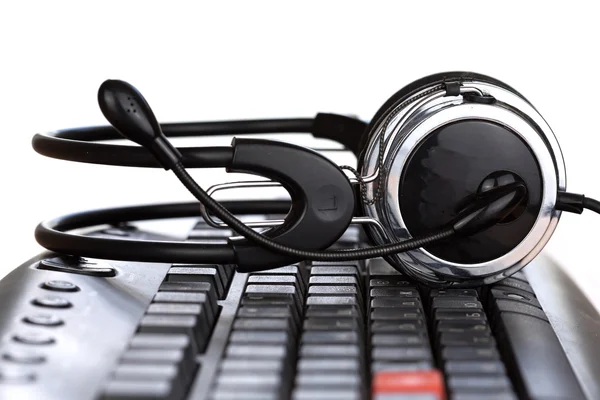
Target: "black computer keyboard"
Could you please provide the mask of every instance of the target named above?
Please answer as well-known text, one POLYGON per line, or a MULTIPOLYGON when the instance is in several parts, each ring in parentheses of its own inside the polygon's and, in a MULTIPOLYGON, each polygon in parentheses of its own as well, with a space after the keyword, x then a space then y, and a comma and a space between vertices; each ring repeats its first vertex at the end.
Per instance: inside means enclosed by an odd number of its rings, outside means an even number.
MULTIPOLYGON (((292 265, 259 273, 237 274, 232 266, 178 265, 91 260, 44 252, 16 269, 0 282, 1 318, 0 399, 261 399, 333 399, 420 400, 598 399, 593 357, 585 358, 598 350, 584 340, 596 338, 599 321, 587 308, 582 320, 563 319, 554 326, 523 271, 492 286, 472 289, 431 289, 416 283, 394 270, 382 259, 340 264, 320 263, 292 265), (566 332, 561 343, 554 327, 566 332)), ((211 229, 199 222, 188 238, 192 241, 220 241, 232 232, 211 229)), ((135 239, 156 238, 154 234, 123 226, 91 233, 135 239)), ((359 246, 362 232, 353 226, 336 246, 359 246)), ((549 304, 554 304, 551 289, 545 289, 549 304)), ((552 268, 538 263, 529 268, 552 268)))

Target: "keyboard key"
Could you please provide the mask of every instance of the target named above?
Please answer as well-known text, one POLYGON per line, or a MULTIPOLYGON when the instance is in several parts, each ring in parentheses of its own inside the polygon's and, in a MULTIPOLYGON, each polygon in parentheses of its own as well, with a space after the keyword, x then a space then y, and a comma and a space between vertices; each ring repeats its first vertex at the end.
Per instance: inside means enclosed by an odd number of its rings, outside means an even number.
POLYGON ((172 266, 169 270, 166 278, 167 282, 206 282, 211 284, 216 290, 217 296, 220 300, 225 298, 225 287, 217 268, 213 267, 182 266, 172 266))
POLYGON ((328 371, 324 372, 311 372, 301 371, 296 377, 296 385, 299 387, 341 387, 346 389, 349 388, 360 388, 362 385, 362 381, 361 376, 357 373, 348 373, 332 372, 328 371))
POLYGON ((486 317, 484 312, 480 310, 467 310, 463 311, 459 310, 453 310, 437 309, 434 314, 434 318, 439 321, 444 320, 465 321, 486 322, 486 317))
POLYGON ((191 379, 195 370, 195 361, 193 357, 190 353, 186 353, 183 349, 130 349, 125 352, 121 358, 121 363, 125 364, 152 365, 173 365, 179 371, 182 381, 187 382, 191 379))
POLYGON ((245 330, 264 330, 287 331, 291 331, 291 318, 236 318, 233 325, 234 329, 245 330))
POLYGON ((206 305, 206 309, 207 315, 211 324, 214 323, 218 310, 218 306, 216 302, 216 292, 214 297, 209 296, 206 292, 202 293, 198 292, 175 292, 163 291, 155 294, 153 301, 161 303, 182 303, 201 304, 206 305))
POLYGON ((404 288, 382 287, 378 288, 371 289, 370 293, 371 297, 389 296, 398 297, 417 297, 418 293, 416 289, 404 288))
POLYGON ((499 391, 512 390, 512 389, 509 379, 505 376, 488 376, 475 374, 470 376, 451 376, 448 378, 447 385, 451 392, 458 391, 462 389, 467 389, 470 391, 481 390, 494 393, 499 391))
POLYGON ((220 365, 220 370, 226 372, 232 372, 236 371, 240 372, 255 371, 258 373, 268 372, 277 375, 281 375, 286 367, 286 360, 281 358, 257 359, 256 357, 252 356, 247 358, 224 358, 220 365))
POLYGON ((524 291, 528 293, 533 296, 536 296, 531 286, 527 283, 521 280, 513 278, 507 278, 491 286, 494 288, 498 288, 505 287, 512 288, 524 291))
POLYGON ((340 330, 359 331, 361 328, 361 326, 356 318, 310 318, 304 321, 304 331, 315 330, 340 330))
POLYGON ((372 335, 371 342, 373 346, 419 346, 423 345, 428 344, 428 340, 425 334, 387 334, 377 333, 372 335))
POLYGON ((290 285, 296 288, 300 294, 304 292, 303 284, 302 286, 298 281, 298 278, 294 275, 285 275, 263 274, 253 274, 248 277, 248 284, 255 284, 278 285, 290 285))
POLYGON ((524 291, 512 288, 498 288, 491 288, 490 293, 491 298, 498 299, 503 299, 522 302, 536 307, 542 309, 542 307, 536 298, 532 295, 524 291))
POLYGON ((320 305, 308 305, 305 315, 306 318, 317 317, 335 318, 342 317, 354 317, 362 319, 362 313, 357 306, 352 305, 350 306, 342 306, 320 305))
POLYGON ((297 325, 299 322, 299 318, 298 314, 293 306, 285 306, 281 305, 277 306, 252 306, 242 305, 238 310, 237 317, 246 317, 253 318, 251 317, 262 318, 285 318, 290 316, 294 316, 294 321, 297 325))
POLYGON ((410 286, 410 288, 415 288, 415 283, 409 280, 403 276, 385 276, 387 277, 382 277, 374 279, 369 279, 369 287, 406 287, 410 286))
POLYGON ((433 298, 431 307, 435 310, 436 309, 474 309, 481 310, 483 309, 482 305, 479 301, 474 298, 464 297, 448 297, 442 296, 433 298))
POLYGON ((398 298, 392 297, 378 297, 371 300, 371 308, 421 308, 421 303, 418 297, 399 297, 398 298))
POLYGON ((323 372, 330 371, 358 373, 362 368, 359 358, 338 358, 334 359, 316 358, 301 358, 298 363, 298 371, 303 372, 323 372))
POLYGON ((308 293, 310 295, 358 295, 357 287, 353 286, 332 286, 316 285, 310 287, 308 293))
POLYGON ((241 330, 234 330, 231 334, 229 339, 230 343, 239 343, 241 344, 250 343, 284 344, 289 343, 291 337, 289 333, 284 331, 275 331, 241 330))
POLYGON ((320 275, 331 275, 329 276, 338 275, 347 275, 359 277, 358 271, 356 266, 345 266, 339 265, 341 266, 313 266, 310 271, 311 276, 320 275))
POLYGON ((199 351, 204 348, 206 339, 198 328, 199 325, 197 316, 191 315, 147 315, 142 318, 139 328, 139 331, 143 333, 153 333, 162 334, 181 333, 193 338, 196 350, 199 351))
POLYGON ((432 360, 432 355, 429 346, 417 347, 385 347, 377 346, 372 349, 371 359, 375 361, 392 361, 409 362, 425 360, 432 360))
POLYGON ((332 345, 308 345, 302 344, 300 350, 301 357, 316 357, 320 358, 337 357, 361 357, 361 352, 358 344, 332 345))
POLYGON ((449 361, 445 363, 444 368, 447 374, 454 375, 471 375, 480 374, 505 375, 505 367, 501 361, 449 361))
POLYGON ((299 293, 293 286, 281 285, 261 285, 249 284, 245 290, 245 294, 257 294, 265 296, 282 297, 286 297, 293 298, 297 307, 300 308, 302 307, 302 302, 301 297, 299 293))
POLYGON ((468 360, 472 361, 477 360, 488 360, 495 361, 500 359, 496 348, 491 347, 485 348, 476 348, 460 346, 456 346, 452 347, 446 347, 442 349, 441 354, 441 358, 448 361, 453 360, 468 360))
POLYGON ((358 344, 363 342, 359 331, 355 330, 345 331, 328 330, 326 331, 306 331, 303 333, 301 341, 306 344, 358 344))
POLYGON ((490 332, 490 328, 486 320, 482 321, 454 320, 442 320, 436 323, 436 330, 439 332, 467 333, 471 332, 475 333, 480 332, 490 332))
POLYGON ((377 372, 408 372, 423 371, 427 371, 431 370, 434 366, 432 360, 426 360, 407 362, 399 362, 387 361, 374 361, 371 365, 371 370, 373 374, 377 372))
POLYGON ((202 304, 165 303, 151 303, 147 310, 147 316, 157 315, 172 316, 184 316, 188 315, 196 317, 197 323, 195 328, 196 332, 197 343, 199 347, 199 351, 203 353, 208 340, 212 333, 213 326, 210 321, 202 304))
POLYGON ((439 340, 439 345, 444 346, 465 346, 484 347, 495 346, 495 341, 492 336, 488 333, 449 333, 447 332, 440 335, 439 340))
POLYGON ((444 382, 441 372, 434 370, 429 370, 427 371, 379 372, 374 375, 372 381, 372 390, 374 398, 380 395, 387 394, 395 394, 428 395, 432 396, 435 400, 446 400, 444 382))
POLYGON ((176 366, 172 364, 156 365, 144 364, 119 364, 114 371, 114 378, 118 380, 147 380, 151 381, 156 380, 161 380, 172 381, 176 379, 178 375, 178 371, 176 366))
POLYGON ((371 315, 371 320, 375 321, 382 320, 405 321, 418 319, 423 317, 421 313, 420 309, 402 309, 382 308, 372 310, 371 315))
POLYGON ((363 397, 361 391, 357 388, 320 388, 322 387, 314 388, 313 387, 307 388, 302 387, 295 389, 292 396, 292 400, 361 400, 363 397))
POLYGON ((443 296, 448 297, 465 297, 478 298, 478 292, 474 289, 433 289, 430 293, 431 297, 443 296))
POLYGON ((425 332, 425 326, 422 319, 413 319, 399 322, 393 321, 374 321, 371 325, 371 331, 375 333, 379 333, 383 332, 388 333, 404 333, 425 332))
POLYGON ((129 399, 133 400, 144 399, 158 399, 173 400, 177 397, 172 397, 172 382, 166 380, 140 381, 133 381, 113 380, 108 383, 105 388, 103 393, 102 400, 122 400, 129 399))
POLYGON ((226 356, 234 358, 238 357, 241 358, 248 358, 250 357, 258 359, 265 358, 285 358, 288 356, 287 345, 275 344, 237 344, 233 343, 228 346, 226 350, 226 356))

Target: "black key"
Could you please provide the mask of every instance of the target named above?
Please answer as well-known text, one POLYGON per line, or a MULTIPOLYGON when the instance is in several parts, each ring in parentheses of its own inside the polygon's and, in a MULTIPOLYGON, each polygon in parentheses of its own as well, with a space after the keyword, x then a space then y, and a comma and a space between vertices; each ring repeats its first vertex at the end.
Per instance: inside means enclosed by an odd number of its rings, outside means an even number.
POLYGON ((359 275, 358 271, 356 266, 346 266, 340 265, 338 266, 313 266, 310 271, 311 276, 320 275, 349 275, 358 277, 359 275))
POLYGON ((418 297, 401 297, 397 298, 393 297, 379 297, 371 300, 371 308, 417 308, 421 308, 421 303, 418 297))
POLYGON ((497 283, 492 287, 494 288, 498 288, 499 286, 503 286, 517 289, 522 290, 532 295, 536 295, 535 294, 533 290, 529 284, 520 280, 512 278, 507 278, 497 283))
POLYGON ((291 318, 236 318, 233 325, 234 329, 245 330, 267 330, 284 331, 291 332, 291 318))
POLYGON ((257 343, 280 344, 284 344, 289 343, 291 337, 289 333, 285 331, 270 331, 248 330, 234 330, 229 337, 229 343, 238 343, 242 344, 247 343, 257 343))
POLYGON ((429 343, 426 335, 417 333, 411 334, 386 334, 378 333, 372 335, 371 342, 373 346, 421 346, 429 343))
POLYGON ((479 392, 475 392, 468 390, 470 391, 459 392, 453 392, 451 399, 454 400, 483 400, 481 399, 490 400, 518 400, 514 393, 508 391, 503 393, 492 393, 484 390, 479 392))
POLYGON ((404 362, 427 361, 432 361, 432 355, 429 346, 425 347, 386 347, 376 346, 372 349, 371 356, 373 361, 387 361, 404 362))
POLYGON ((136 333, 130 341, 130 348, 149 349, 190 349, 191 343, 190 337, 184 334, 177 334, 173 333, 167 334, 141 333, 136 333))
POLYGON ((216 302, 216 292, 214 297, 209 296, 208 292, 175 292, 163 291, 155 294, 153 301, 155 302, 170 303, 181 303, 204 304, 206 305, 206 311, 211 325, 214 321, 218 310, 218 306, 216 302))
POLYGON ((432 369, 434 366, 432 361, 428 360, 420 360, 422 361, 406 362, 375 361, 371 365, 371 369, 372 373, 383 371, 407 371, 428 370, 432 369))
POLYGON ((303 387, 299 387, 294 390, 292 400, 359 400, 363 398, 362 391, 358 388, 329 388, 311 387, 307 388, 303 387))
POLYGON ((487 322, 476 321, 452 320, 442 320, 436 323, 436 329, 438 332, 442 332, 467 333, 471 332, 475 333, 480 332, 490 332, 490 328, 487 322))
POLYGON ((371 331, 374 333, 382 333, 380 332, 389 333, 412 333, 416 332, 425 331, 425 326, 421 318, 416 320, 395 322, 393 321, 376 321, 371 324, 371 331))
POLYGON ((215 390, 210 398, 212 400, 279 400, 281 395, 277 389, 268 388, 268 392, 262 387, 244 387, 242 392, 237 386, 232 387, 225 385, 224 387, 220 387, 215 390))
POLYGON ((269 373, 256 374, 252 371, 246 372, 224 372, 217 375, 216 380, 216 391, 235 390, 244 394, 241 398, 246 398, 255 399, 253 392, 262 391, 264 398, 271 398, 271 394, 279 392, 282 384, 282 377, 269 373))
POLYGON ((386 276, 375 278, 369 279, 369 287, 405 287, 416 288, 413 282, 409 280, 403 276, 395 276, 386 276))
POLYGON ((503 375, 505 374, 505 369, 504 364, 500 361, 449 361, 445 363, 444 368, 445 372, 450 375, 471 375, 480 374, 503 375))
POLYGON ((361 337, 358 331, 342 331, 330 330, 328 331, 305 331, 302 335, 301 342, 307 344, 361 344, 361 337))
POLYGON ((462 390, 460 389, 468 389, 469 391, 482 390, 486 392, 490 392, 495 393, 500 391, 511 390, 511 384, 507 377, 503 375, 496 376, 476 375, 469 376, 451 376, 447 378, 447 385, 451 392, 462 390))
POLYGON ((197 317, 197 327, 196 327, 199 349, 202 353, 212 332, 213 326, 209 324, 209 319, 205 310, 202 304, 163 303, 153 303, 149 305, 147 312, 147 316, 154 315, 177 316, 192 315, 197 317))
POLYGON ((137 380, 132 381, 114 380, 108 383, 105 388, 102 397, 103 400, 122 400, 129 399, 133 400, 144 399, 160 399, 171 400, 177 398, 173 396, 173 382, 166 380, 147 380, 143 381, 137 380))
POLYGON ((301 372, 297 374, 295 379, 297 387, 339 387, 344 389, 353 388, 360 388, 362 385, 362 378, 359 373, 320 372, 301 372))
POLYGON ((198 328, 198 317, 195 315, 145 315, 142 319, 139 326, 139 331, 142 333, 153 333, 162 334, 181 333, 186 335, 193 339, 196 346, 194 350, 202 352, 206 343, 206 339, 198 328))
POLYGON ((439 339, 438 343, 442 346, 472 346, 476 347, 495 346, 495 341, 492 336, 488 333, 453 333, 447 332, 439 335, 439 339))
POLYGON ((359 358, 337 358, 333 359, 313 358, 301 358, 298 363, 298 370, 300 373, 305 372, 324 372, 329 371, 359 373, 362 368, 359 358))
POLYGON ((242 344, 232 343, 227 346, 226 353, 226 357, 239 358, 253 358, 257 359, 268 358, 275 358, 282 359, 288 357, 288 348, 287 344, 242 344))
POLYGON ((492 299, 504 299, 508 300, 521 302, 542 309, 542 307, 536 298, 530 294, 524 291, 518 289, 510 288, 504 288, 501 287, 497 288, 492 288, 490 291, 490 295, 492 299))
POLYGON ((225 298, 225 291, 223 281, 222 281, 216 268, 212 267, 207 267, 175 266, 170 268, 166 278, 167 282, 206 282, 211 284, 216 290, 217 296, 220 300, 225 298))
POLYGON ((514 364, 515 374, 520 379, 514 385, 522 398, 552 398, 585 399, 577 379, 557 337, 551 325, 547 322, 536 317, 518 313, 508 312, 497 316, 497 333, 503 335, 505 340, 498 342, 502 352, 507 354, 514 364))
POLYGON ((294 275, 298 277, 300 281, 304 281, 306 274, 306 270, 304 267, 300 267, 296 265, 291 265, 263 271, 259 272, 262 274, 274 274, 278 275, 289 274, 294 275))
POLYGON ((290 285, 296 288, 300 294, 304 292, 303 286, 299 284, 298 279, 295 275, 285 275, 263 274, 253 274, 248 277, 248 284, 252 284, 285 285, 290 285))
POLYGON ((308 306, 315 305, 324 305, 335 306, 360 306, 361 303, 358 301, 356 296, 309 296, 306 303, 308 306))
POLYGON ((438 321, 447 320, 469 321, 482 322, 486 322, 486 317, 484 311, 472 310, 467 310, 463 311, 457 310, 451 310, 437 309, 434 314, 434 318, 438 321))
POLYGON ((311 276, 309 280, 309 286, 316 285, 321 285, 334 286, 338 285, 349 286, 353 286, 360 287, 359 282, 355 276, 322 276, 316 275, 318 276, 311 276))
POLYGON ((182 349, 130 349, 125 352, 121 358, 121 362, 126 364, 159 365, 175 365, 180 375, 180 380, 184 382, 189 382, 195 370, 195 359, 191 353, 187 353, 182 349))
POLYGON ((358 295, 357 287, 353 286, 326 286, 316 285, 309 288, 308 294, 311 295, 358 295))
POLYGON ((376 288, 370 290, 371 297, 387 296, 402 297, 416 297, 419 295, 416 289, 404 288, 382 287, 376 288))
POLYGON ((285 318, 291 316, 294 318, 294 322, 297 324, 299 323, 299 319, 298 315, 293 306, 286 305, 270 306, 251 306, 243 305, 238 309, 237 316, 240 317, 275 318, 285 318))
POLYGON ((159 288, 159 293, 163 292, 204 293, 208 296, 210 304, 214 309, 216 315, 217 309, 217 294, 214 286, 207 282, 163 282, 159 288))
POLYGON ((147 364, 126 364, 120 363, 115 369, 113 373, 113 377, 118 380, 148 380, 152 381, 156 380, 177 381, 178 375, 178 370, 176 365, 172 364, 157 365, 147 364))
POLYGON ((534 306, 523 303, 518 301, 508 300, 495 300, 494 305, 495 310, 500 313, 509 312, 519 313, 539 318, 545 321, 549 321, 544 311, 534 306))
POLYGON ((402 321, 418 319, 422 317, 420 309, 401 309, 383 308, 374 309, 371 313, 371 320, 375 321, 380 320, 385 320, 402 321))
POLYGON ((304 321, 304 331, 313 330, 353 330, 358 331, 361 327, 358 322, 356 318, 309 318, 304 321))
POLYGON ((301 357, 314 357, 319 358, 340 357, 361 357, 361 352, 358 344, 329 344, 323 345, 303 344, 300 348, 300 353, 301 357))
POLYGON ((287 305, 294 306, 295 310, 297 303, 294 296, 282 296, 278 294, 245 294, 242 296, 241 303, 242 305, 255 306, 272 306, 287 305))
POLYGON ((342 306, 320 305, 311 305, 306 308, 305 318, 318 317, 336 318, 341 317, 351 317, 362 318, 362 314, 357 306, 342 306))
POLYGON ((477 309, 481 310, 482 306, 480 302, 474 298, 462 297, 449 297, 444 296, 433 298, 431 305, 432 309, 442 308, 447 309, 477 309))
POLYGON ((465 297, 478 298, 478 292, 474 289, 433 289, 430 293, 431 297, 443 296, 452 297, 465 297))
POLYGON ((446 347, 442 349, 441 354, 442 359, 450 361, 451 360, 468 360, 472 361, 477 360, 499 360, 499 355, 496 349, 492 347, 484 348, 476 348, 461 346, 453 346, 451 347, 446 347))
POLYGON ((302 308, 302 301, 300 295, 296 289, 292 286, 282 285, 257 285, 249 284, 245 290, 245 294, 255 294, 276 296, 285 297, 290 297, 294 299, 298 308, 302 308))
POLYGON ((220 365, 220 371, 231 372, 237 371, 240 372, 255 371, 261 373, 266 372, 276 374, 282 374, 287 365, 286 366, 285 360, 280 358, 262 359, 256 359, 256 357, 251 357, 247 358, 224 358, 220 365))
POLYGON ((403 276, 404 277, 401 273, 382 260, 371 260, 368 264, 368 273, 371 278, 375 277, 379 278, 380 277, 403 276))

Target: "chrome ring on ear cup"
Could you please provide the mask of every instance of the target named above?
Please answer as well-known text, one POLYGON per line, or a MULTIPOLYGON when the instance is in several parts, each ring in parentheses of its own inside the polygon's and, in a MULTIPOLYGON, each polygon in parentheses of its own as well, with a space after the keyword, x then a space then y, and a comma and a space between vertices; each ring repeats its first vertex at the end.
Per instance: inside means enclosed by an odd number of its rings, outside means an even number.
MULTIPOLYGON (((497 80, 477 74, 461 73, 437 74, 434 79, 421 79, 422 85, 410 84, 410 90, 401 90, 387 110, 380 111, 371 127, 361 160, 361 176, 369 176, 379 170, 379 178, 365 187, 368 199, 376 195, 378 185, 383 185, 382 196, 372 204, 363 204, 364 214, 380 221, 385 230, 385 235, 371 230, 367 232, 376 245, 404 240, 417 234, 407 221, 415 220, 415 208, 407 207, 402 196, 405 176, 416 156, 422 164, 429 162, 441 152, 456 153, 448 156, 449 162, 455 162, 470 151, 439 142, 434 136, 445 130, 445 138, 452 137, 450 131, 461 123, 493 124, 497 131, 503 130, 502 135, 515 136, 515 142, 523 142, 539 172, 539 203, 525 232, 520 219, 513 226, 521 225, 522 237, 490 259, 461 261, 444 253, 421 249, 386 257, 388 262, 403 273, 434 285, 462 287, 493 283, 521 269, 541 251, 553 233, 561 213, 555 209, 557 191, 566 189, 566 175, 561 150, 551 129, 534 107, 515 90, 497 80), (491 96, 495 101, 491 104, 461 95, 447 95, 443 82, 456 82, 491 96), (384 158, 379 157, 379 135, 384 135, 384 158), (418 101, 410 102, 411 98, 419 97, 418 101), (430 146, 424 151, 422 146, 430 146)), ((473 183, 486 178, 485 174, 477 176, 480 171, 463 170, 472 179, 470 190, 477 190, 473 183)), ((423 183, 420 187, 427 197, 427 186, 423 183)), ((504 141, 500 141, 496 152, 501 152, 504 141)), ((449 183, 449 197, 456 187, 449 183)), ((429 203, 445 200, 428 198, 429 203)), ((438 183, 443 183, 442 177, 434 177, 438 183)), ((427 213, 427 206, 419 208, 427 213)), ((492 134, 482 131, 481 135, 492 134)))

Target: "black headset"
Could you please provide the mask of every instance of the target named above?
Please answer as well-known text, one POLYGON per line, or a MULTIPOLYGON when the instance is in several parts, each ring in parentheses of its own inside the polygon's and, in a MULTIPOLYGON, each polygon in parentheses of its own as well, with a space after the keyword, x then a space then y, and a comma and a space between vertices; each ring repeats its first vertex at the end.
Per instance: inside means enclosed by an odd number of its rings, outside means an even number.
POLYGON ((31 144, 42 155, 72 161, 119 166, 162 168, 172 171, 201 204, 203 217, 213 226, 227 226, 239 235, 222 244, 132 240, 68 233, 76 229, 134 221, 199 216, 199 203, 166 204, 108 209, 76 213, 40 223, 34 235, 39 244, 50 250, 76 256, 115 260, 196 264, 201 263, 235 264, 240 272, 259 271, 305 261, 348 261, 383 257, 396 269, 431 286, 471 286, 495 282, 523 268, 541 251, 556 227, 561 211, 581 213, 586 208, 600 213, 600 202, 566 191, 564 163, 556 138, 540 114, 522 95, 504 83, 482 74, 451 72, 424 77, 394 94, 379 110, 369 124, 353 118, 332 114, 319 114, 314 118, 160 124, 142 94, 126 81, 106 80, 98 90, 99 107, 111 126, 70 129, 35 135, 31 144), (255 174, 281 184, 290 194, 290 201, 254 201, 218 202, 194 181, 185 168, 224 168, 228 171, 255 174), (314 150, 280 141, 234 137, 231 146, 175 148, 167 137, 252 134, 256 133, 305 133, 339 142, 358 156, 358 168, 338 166, 314 150), (363 223, 373 247, 327 250, 353 223, 363 223), (286 219, 261 232, 241 222, 234 214, 284 214, 286 219), (124 137, 142 146, 127 146, 99 143, 124 137))

